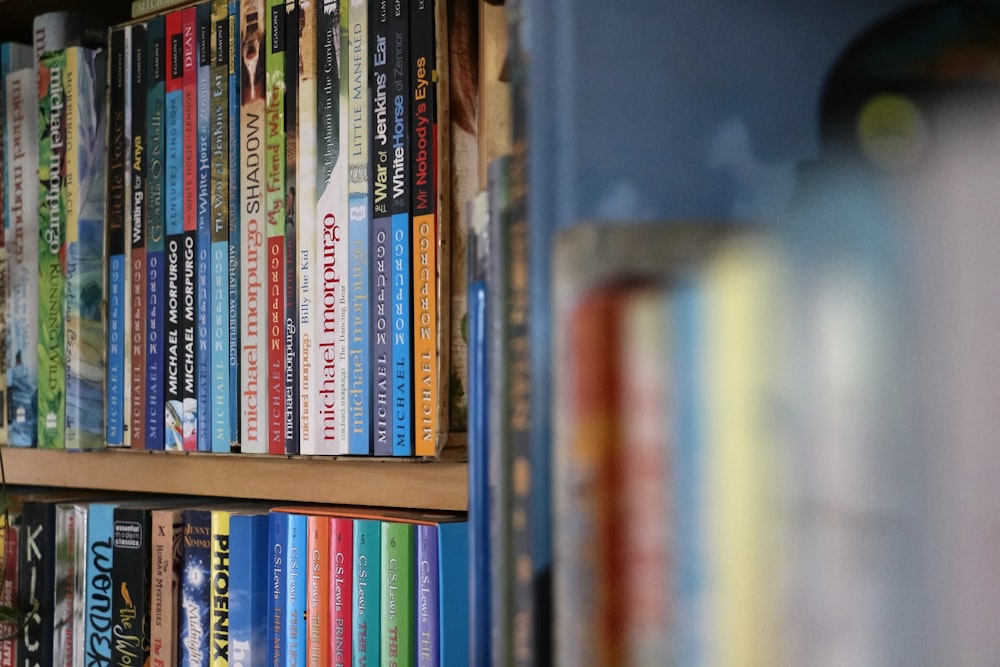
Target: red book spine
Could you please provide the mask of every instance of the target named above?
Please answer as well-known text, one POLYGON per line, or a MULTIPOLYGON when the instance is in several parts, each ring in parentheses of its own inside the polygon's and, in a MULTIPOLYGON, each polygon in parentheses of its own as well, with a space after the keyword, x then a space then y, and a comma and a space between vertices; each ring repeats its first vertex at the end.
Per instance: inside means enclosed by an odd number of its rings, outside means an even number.
POLYGON ((331 655, 333 667, 350 667, 353 663, 352 655, 353 625, 353 587, 354 540, 353 531, 354 521, 350 518, 336 517, 332 520, 331 543, 331 557, 330 604, 332 624, 331 638, 331 655))

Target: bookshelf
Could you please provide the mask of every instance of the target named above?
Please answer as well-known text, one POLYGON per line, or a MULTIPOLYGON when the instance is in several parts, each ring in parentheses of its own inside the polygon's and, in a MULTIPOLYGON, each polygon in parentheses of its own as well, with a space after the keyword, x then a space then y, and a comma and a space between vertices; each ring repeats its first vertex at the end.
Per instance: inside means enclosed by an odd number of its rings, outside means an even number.
MULTIPOLYGON (((438 435, 448 442, 440 447, 438 458, 312 457, 136 451, 116 449, 82 453, 9 447, 2 448, 6 484, 151 493, 206 495, 229 498, 452 511, 465 511, 468 506, 466 439, 463 432, 438 435)), ((96 5, 70 0, 44 0, 37 2, 14 0, 4 3, 4 20, 0 30, 0 40, 15 40, 30 43, 33 17, 47 11, 74 10, 102 16, 109 26, 129 20, 132 0, 114 0, 96 5)), ((441 87, 442 118, 447 114, 447 81, 441 87)), ((450 155, 441 155, 441 170, 450 169, 450 155)), ((442 201, 448 201, 448 181, 442 182, 442 201)), ((443 78, 447 76, 447 60, 441 62, 443 78)), ((448 350, 442 350, 442 363, 448 363, 448 350)), ((494 7, 494 21, 501 10, 494 7)))

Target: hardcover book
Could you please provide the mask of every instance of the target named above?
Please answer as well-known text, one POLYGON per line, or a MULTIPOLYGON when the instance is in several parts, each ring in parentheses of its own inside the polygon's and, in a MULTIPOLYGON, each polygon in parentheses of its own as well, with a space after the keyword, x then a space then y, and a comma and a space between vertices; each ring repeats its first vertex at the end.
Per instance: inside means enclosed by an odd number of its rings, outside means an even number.
POLYGON ((369 11, 371 79, 370 174, 371 235, 370 239, 371 313, 372 396, 371 401, 373 454, 380 456, 390 456, 393 450, 391 390, 392 380, 390 373, 393 367, 391 338, 392 315, 391 286, 391 224, 389 178, 390 161, 389 126, 389 70, 390 0, 370 0, 369 11))
POLYGON ((8 439, 11 446, 30 447, 38 443, 37 401, 39 376, 38 371, 39 246, 38 169, 38 121, 35 74, 31 65, 7 74, 4 81, 6 114, 4 129, 4 157, 7 182, 5 202, 9 281, 10 289, 7 299, 9 340, 7 346, 8 439))
POLYGON ((154 16, 146 24, 147 46, 146 71, 146 155, 147 175, 145 183, 145 219, 146 271, 145 284, 146 380, 145 446, 148 450, 163 450, 165 446, 165 347, 167 342, 165 310, 167 303, 165 274, 165 214, 168 205, 165 180, 166 164, 166 103, 165 90, 168 59, 168 51, 165 42, 166 19, 162 16, 154 16))
POLYGON ((66 111, 66 168, 65 207, 66 223, 62 257, 65 264, 65 408, 66 412, 65 445, 66 450, 91 450, 105 447, 104 407, 105 371, 104 351, 106 332, 103 311, 105 292, 104 258, 105 254, 105 186, 106 154, 105 103, 106 51, 71 45, 65 51, 66 75, 65 103, 66 111))
POLYGON ((369 158, 371 141, 370 124, 371 115, 369 87, 369 10, 367 0, 352 0, 348 11, 349 29, 349 143, 349 220, 348 229, 350 270, 348 349, 349 367, 348 411, 349 454, 368 455, 372 454, 371 431, 371 390, 370 262, 369 258, 371 213, 369 204, 370 172, 369 158))
POLYGON ((240 17, 241 35, 241 90, 240 163, 241 167, 240 232, 240 389, 240 423, 241 451, 245 453, 267 453, 268 404, 267 399, 267 281, 265 195, 266 182, 265 151, 266 142, 265 65, 270 29, 262 0, 242 0, 240 17))
MULTIPOLYGON (((128 446, 133 449, 146 449, 146 428, 148 377, 146 361, 147 339, 147 262, 146 258, 147 196, 146 181, 147 177, 148 143, 146 126, 147 118, 147 87, 150 52, 145 23, 131 26, 131 86, 128 101, 131 117, 131 149, 128 156, 131 162, 130 219, 127 233, 128 245, 129 295, 127 341, 129 348, 129 368, 130 378, 126 393, 129 397, 130 413, 126 435, 128 446)), ((109 291, 115 288, 109 284, 109 291)))

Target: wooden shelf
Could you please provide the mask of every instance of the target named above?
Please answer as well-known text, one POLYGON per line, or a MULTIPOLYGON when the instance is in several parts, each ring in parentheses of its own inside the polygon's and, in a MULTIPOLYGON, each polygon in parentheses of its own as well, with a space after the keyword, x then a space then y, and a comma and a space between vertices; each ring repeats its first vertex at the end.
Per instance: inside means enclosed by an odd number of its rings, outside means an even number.
POLYGON ((2 453, 7 483, 136 492, 168 493, 330 504, 342 504, 467 511, 467 465, 455 455, 436 461, 353 458, 293 457, 115 450, 91 452, 72 452, 4 447, 2 453))

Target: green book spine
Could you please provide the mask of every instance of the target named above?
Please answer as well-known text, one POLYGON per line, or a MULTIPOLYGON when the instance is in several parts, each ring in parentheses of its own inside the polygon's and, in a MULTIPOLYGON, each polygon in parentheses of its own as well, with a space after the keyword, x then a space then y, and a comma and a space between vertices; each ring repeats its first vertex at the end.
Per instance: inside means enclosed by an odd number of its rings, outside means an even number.
POLYGON ((382 580, 381 643, 382 665, 389 667, 406 667, 415 664, 414 629, 415 619, 414 569, 415 529, 413 524, 385 521, 382 525, 381 539, 382 559, 382 580))
POLYGON ((64 82, 66 60, 65 51, 46 52, 39 61, 39 302, 39 333, 38 444, 40 448, 65 448, 65 339, 64 334, 65 312, 65 277, 62 270, 61 253, 65 235, 66 196, 65 191, 66 147, 65 143, 66 117, 64 82))

